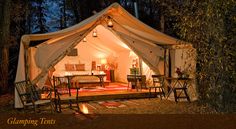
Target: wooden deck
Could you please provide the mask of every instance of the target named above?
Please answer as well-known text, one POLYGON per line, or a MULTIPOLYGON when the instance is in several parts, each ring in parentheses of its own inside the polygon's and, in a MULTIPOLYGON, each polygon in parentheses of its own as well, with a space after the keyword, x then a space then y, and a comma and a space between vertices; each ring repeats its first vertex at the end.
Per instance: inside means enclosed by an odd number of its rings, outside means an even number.
MULTIPOLYGON (((79 100, 80 102, 89 101, 106 100, 123 99, 136 99, 141 98, 156 97, 153 92, 153 94, 149 95, 149 93, 148 89, 143 89, 138 91, 135 89, 128 89, 127 91, 127 84, 113 83, 112 83, 108 86, 106 86, 107 89, 99 90, 101 91, 96 91, 96 89, 90 90, 84 92, 82 88, 79 92, 79 100), (121 85, 125 87, 119 89, 113 90, 109 90, 109 86, 110 87, 114 86, 115 85, 121 85)), ((65 95, 61 96, 61 101, 64 102, 68 101, 69 100, 75 101, 76 97, 76 92, 72 92, 72 97, 70 97, 67 95, 65 95)))

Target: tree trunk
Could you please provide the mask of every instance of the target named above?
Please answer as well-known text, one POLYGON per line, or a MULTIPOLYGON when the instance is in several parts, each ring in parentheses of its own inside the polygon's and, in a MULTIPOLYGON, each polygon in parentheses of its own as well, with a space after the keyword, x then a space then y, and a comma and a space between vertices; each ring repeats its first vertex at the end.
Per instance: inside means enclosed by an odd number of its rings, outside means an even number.
POLYGON ((30 2, 28 0, 26 3, 27 9, 26 13, 25 16, 26 14, 27 27, 27 31, 25 31, 29 34, 33 33, 32 32, 31 29, 32 17, 32 13, 31 9, 32 11, 32 6, 30 2))
POLYGON ((71 7, 73 7, 73 11, 74 15, 76 21, 74 22, 79 23, 80 21, 79 11, 81 7, 77 4, 79 3, 74 1, 70 3, 72 4, 71 7))
POLYGON ((1 54, 0 59, 1 62, 0 75, 1 73, 0 78, 1 76, 0 82, 1 94, 4 93, 6 93, 8 90, 8 71, 9 53, 9 45, 10 23, 10 5, 11 1, 9 0, 5 0, 3 1, 2 1, 1 5, 3 8, 1 10, 0 15, 2 19, 0 22, 0 31, 1 29, 0 36, 0 49, 1 54))
POLYGON ((164 34, 165 28, 165 21, 164 16, 165 15, 161 14, 160 22, 161 32, 163 32, 164 34))
POLYGON ((66 25, 67 20, 66 9, 66 2, 67 1, 63 0, 63 29, 67 27, 67 23, 66 25))

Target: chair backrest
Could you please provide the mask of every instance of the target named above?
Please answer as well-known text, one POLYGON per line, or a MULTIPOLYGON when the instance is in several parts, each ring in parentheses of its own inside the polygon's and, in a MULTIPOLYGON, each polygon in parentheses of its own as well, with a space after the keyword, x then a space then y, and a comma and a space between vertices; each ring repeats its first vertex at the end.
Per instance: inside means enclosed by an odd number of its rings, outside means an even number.
POLYGON ((134 82, 136 86, 137 81, 139 81, 139 83, 142 87, 146 87, 146 76, 144 75, 127 75, 127 79, 128 83, 130 82, 134 82))
POLYGON ((53 82, 54 90, 57 90, 58 93, 63 94, 68 94, 69 92, 68 84, 67 83, 67 79, 64 77, 59 77, 53 76, 53 82))
POLYGON ((156 86, 163 86, 164 84, 164 80, 165 76, 163 75, 152 75, 153 81, 153 85, 156 86))
POLYGON ((144 87, 146 87, 146 77, 147 76, 143 75, 141 77, 141 85, 144 87))
POLYGON ((32 85, 30 81, 26 80, 24 81, 16 82, 15 85, 17 91, 19 95, 21 101, 23 105, 29 102, 32 102, 33 99, 36 99, 35 95, 33 94, 35 94, 34 87, 32 87, 32 85))
POLYGON ((137 82, 137 77, 133 75, 127 75, 127 81, 130 82, 137 82))

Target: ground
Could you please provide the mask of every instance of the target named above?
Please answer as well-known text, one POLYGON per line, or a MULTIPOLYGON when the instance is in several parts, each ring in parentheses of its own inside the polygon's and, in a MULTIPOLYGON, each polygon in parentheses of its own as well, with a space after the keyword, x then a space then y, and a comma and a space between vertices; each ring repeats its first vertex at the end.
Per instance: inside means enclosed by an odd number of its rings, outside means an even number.
MULTIPOLYGON (((217 112, 211 108, 210 107, 201 105, 196 102, 182 102, 176 103, 172 101, 164 99, 156 98, 147 99, 149 98, 145 99, 136 99, 122 100, 100 101, 92 101, 88 102, 80 103, 80 109, 83 104, 88 108, 89 113, 96 114, 218 114, 218 112, 217 112)), ((21 113, 22 111, 15 110, 13 104, 13 95, 9 94, 5 95, 0 96, 0 112, 11 113, 21 113)), ((74 104, 73 106, 74 110, 70 109, 68 104, 63 104, 62 107, 62 114, 74 114, 77 109, 74 104)))
MULTIPOLYGON (((187 129, 199 128, 216 129, 232 129, 236 127, 235 121, 236 117, 235 115, 218 115, 219 113, 207 106, 199 105, 198 102, 182 102, 176 103, 172 101, 158 98, 144 99, 115 100, 100 101, 80 102, 80 109, 82 112, 85 106, 88 109, 89 115, 80 112, 74 103, 72 109, 70 108, 68 103, 62 104, 62 113, 51 113, 50 110, 46 111, 42 111, 36 114, 27 113, 14 109, 13 102, 13 95, 8 94, 0 96, 0 129, 21 129, 25 128, 29 129, 33 129, 37 126, 40 129, 50 128, 61 129, 69 128, 72 129, 132 129, 155 129, 160 128, 169 129, 178 129, 182 128, 187 129), (29 120, 34 121, 41 121, 35 125, 32 123, 23 123, 11 124, 13 122, 21 120, 25 121, 29 120), (171 115, 162 115, 164 114, 173 114, 171 115), (172 115, 174 114, 183 114, 181 115, 172 115), (195 115, 197 114, 205 114, 203 115, 195 115), (211 115, 204 115, 209 114, 211 115)), ((50 109, 49 106, 45 108, 50 109)))

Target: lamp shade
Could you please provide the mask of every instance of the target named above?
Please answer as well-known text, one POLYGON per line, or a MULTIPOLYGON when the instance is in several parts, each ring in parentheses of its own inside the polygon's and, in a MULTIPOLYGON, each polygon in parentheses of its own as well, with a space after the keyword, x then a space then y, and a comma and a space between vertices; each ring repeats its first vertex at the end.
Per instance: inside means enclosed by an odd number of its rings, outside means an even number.
POLYGON ((101 59, 101 64, 107 64, 107 60, 108 59, 105 58, 101 59))

